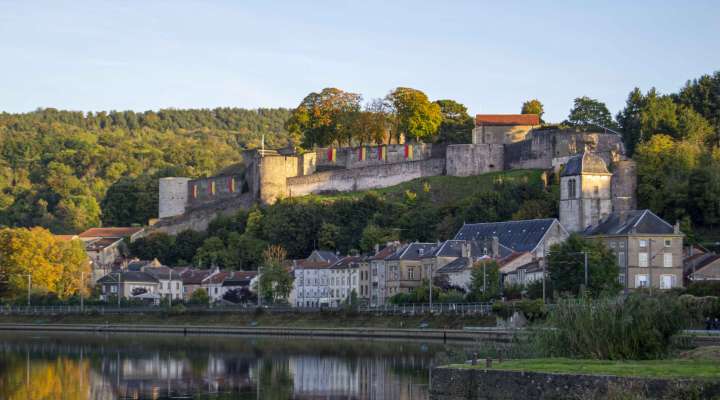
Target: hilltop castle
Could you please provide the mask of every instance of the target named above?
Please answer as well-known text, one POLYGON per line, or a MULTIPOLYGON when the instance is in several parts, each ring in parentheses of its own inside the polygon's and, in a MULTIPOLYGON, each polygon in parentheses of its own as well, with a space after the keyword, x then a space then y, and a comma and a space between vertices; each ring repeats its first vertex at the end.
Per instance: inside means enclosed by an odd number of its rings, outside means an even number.
POLYGON ((476 115, 471 144, 436 145, 421 143, 409 143, 339 148, 322 148, 302 153, 291 147, 278 150, 251 150, 243 152, 242 171, 208 178, 194 179, 174 177, 159 179, 159 219, 153 223, 153 228, 170 233, 176 233, 186 229, 203 230, 215 216, 260 204, 271 204, 281 198, 323 193, 363 190, 387 187, 418 178, 437 175, 470 176, 489 172, 516 169, 540 169, 562 171, 560 221, 570 231, 580 231, 614 211, 633 210, 635 205, 636 171, 634 162, 626 158, 621 137, 614 131, 592 132, 541 127, 539 117, 533 114, 516 115, 476 115))

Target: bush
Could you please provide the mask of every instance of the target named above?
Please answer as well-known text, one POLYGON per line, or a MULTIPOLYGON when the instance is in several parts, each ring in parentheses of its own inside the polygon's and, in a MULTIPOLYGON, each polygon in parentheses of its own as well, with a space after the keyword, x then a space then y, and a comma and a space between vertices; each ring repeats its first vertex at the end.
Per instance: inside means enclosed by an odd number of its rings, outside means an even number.
POLYGON ((630 359, 654 359, 666 355, 670 346, 672 336, 687 326, 688 320, 679 299, 674 296, 660 295, 654 297, 642 294, 633 294, 626 299, 600 300, 563 301, 559 302, 549 317, 548 322, 553 329, 544 329, 536 333, 537 346, 547 357, 572 357, 615 360, 630 359))
POLYGON ((493 303, 492 311, 499 317, 505 319, 510 318, 516 311, 522 313, 525 318, 529 321, 537 321, 547 317, 547 309, 545 304, 540 300, 521 300, 523 301, 505 302, 497 302, 493 303))
POLYGON ((687 288, 686 293, 691 295, 700 297, 707 296, 711 296, 720 297, 720 281, 696 281, 689 284, 687 288))
POLYGON ((720 318, 720 298, 712 296, 698 297, 687 294, 681 296, 678 298, 685 312, 689 317, 693 323, 699 324, 704 322, 705 318, 720 318))

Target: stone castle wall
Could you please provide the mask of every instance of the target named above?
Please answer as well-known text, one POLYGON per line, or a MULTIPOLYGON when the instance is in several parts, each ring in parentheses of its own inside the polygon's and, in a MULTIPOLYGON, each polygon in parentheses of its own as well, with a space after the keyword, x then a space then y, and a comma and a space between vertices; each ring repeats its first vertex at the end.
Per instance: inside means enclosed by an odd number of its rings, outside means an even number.
POLYGON ((433 155, 433 145, 422 143, 407 143, 405 144, 377 145, 356 147, 338 148, 325 148, 317 149, 315 153, 316 157, 317 168, 321 170, 338 169, 342 168, 347 169, 363 168, 365 167, 430 159, 433 155))
POLYGON ((445 159, 429 159, 425 160, 371 166, 346 170, 337 170, 318 172, 311 175, 287 178, 287 197, 293 197, 316 193, 344 191, 353 191, 379 188, 391 186, 414 179, 429 176, 443 175, 445 167, 445 159))
POLYGON ((447 146, 446 155, 446 174, 452 176, 471 176, 489 172, 502 171, 504 167, 504 146, 501 144, 460 144, 447 146))
POLYGON ((159 207, 158 214, 159 218, 167 218, 185 213, 187 204, 188 186, 189 178, 179 177, 168 177, 159 179, 159 207))

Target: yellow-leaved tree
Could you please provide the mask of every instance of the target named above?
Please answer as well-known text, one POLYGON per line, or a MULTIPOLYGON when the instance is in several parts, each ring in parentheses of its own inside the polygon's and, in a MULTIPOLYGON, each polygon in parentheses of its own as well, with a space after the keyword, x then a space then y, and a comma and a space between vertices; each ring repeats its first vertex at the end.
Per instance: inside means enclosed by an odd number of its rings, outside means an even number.
POLYGON ((48 293, 55 293, 60 299, 65 299, 81 290, 86 291, 86 287, 81 280, 84 272, 85 283, 90 278, 90 268, 89 261, 82 244, 79 240, 61 241, 45 229, 37 227, 32 229, 22 228, 8 228, 0 229, 0 282, 3 282, 1 296, 5 298, 24 295, 28 288, 28 274, 31 278, 33 292, 48 293))

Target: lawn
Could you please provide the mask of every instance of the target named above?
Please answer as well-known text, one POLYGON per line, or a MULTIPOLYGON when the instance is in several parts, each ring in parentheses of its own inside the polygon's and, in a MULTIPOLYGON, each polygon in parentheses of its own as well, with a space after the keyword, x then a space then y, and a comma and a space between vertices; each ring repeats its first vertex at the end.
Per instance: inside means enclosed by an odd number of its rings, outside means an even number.
MULTIPOLYGON (((612 361, 551 358, 544 359, 508 360, 501 363, 494 361, 492 369, 531 372, 565 373, 571 374, 608 375, 658 378, 684 378, 707 379, 720 379, 720 361, 708 359, 704 360, 674 359, 639 361, 612 361)), ((484 368, 484 364, 476 366, 464 365, 453 365, 453 367, 468 368, 484 368)))
POLYGON ((492 188, 495 181, 516 182, 540 182, 543 170, 512 170, 508 171, 487 173, 475 176, 464 177, 446 176, 434 176, 416 179, 393 186, 384 188, 353 192, 345 192, 321 195, 310 195, 298 198, 308 200, 328 200, 349 199, 362 197, 366 192, 373 192, 391 200, 401 200, 407 191, 419 193, 428 189, 433 202, 437 205, 443 205, 454 204, 463 199, 492 188))

